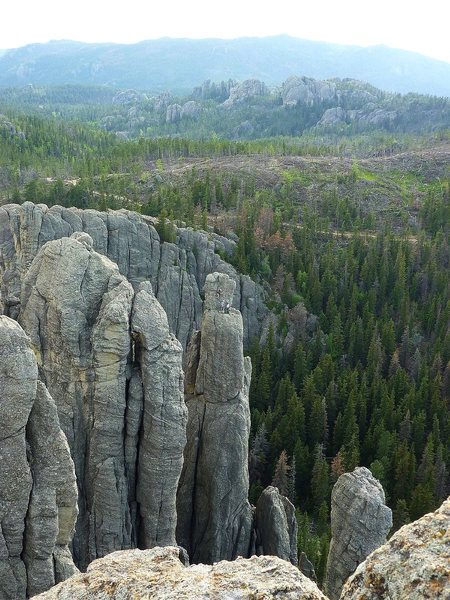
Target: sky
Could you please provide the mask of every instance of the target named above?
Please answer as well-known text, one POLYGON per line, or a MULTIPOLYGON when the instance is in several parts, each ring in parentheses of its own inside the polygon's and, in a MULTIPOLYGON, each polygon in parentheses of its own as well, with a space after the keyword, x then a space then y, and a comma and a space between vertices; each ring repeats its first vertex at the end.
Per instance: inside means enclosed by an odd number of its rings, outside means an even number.
POLYGON ((130 43, 163 37, 224 38, 286 34, 301 38, 338 43, 368 46, 381 44, 414 51, 450 62, 450 30, 448 24, 450 13, 447 0, 318 0, 283 0, 277 1, 253 0, 143 0, 80 0, 68 2, 64 0, 8 0, 2 3, 0 29, 0 48, 4 49, 17 47, 31 43, 60 39, 70 39, 88 42, 109 42, 130 43))

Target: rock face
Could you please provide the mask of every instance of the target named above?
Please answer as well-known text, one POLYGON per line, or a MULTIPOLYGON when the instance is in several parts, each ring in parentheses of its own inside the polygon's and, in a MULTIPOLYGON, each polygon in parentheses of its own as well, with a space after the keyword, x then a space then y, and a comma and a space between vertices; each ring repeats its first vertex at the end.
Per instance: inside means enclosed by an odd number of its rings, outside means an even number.
POLYGON ((297 523, 295 515, 295 508, 289 499, 279 493, 278 488, 269 485, 262 493, 257 502, 255 516, 256 542, 256 553, 259 555, 272 555, 277 556, 298 566, 297 547, 297 523))
POLYGON ((177 229, 177 243, 162 243, 153 225, 154 220, 125 210, 104 212, 90 210, 68 209, 56 206, 35 205, 27 202, 22 205, 7 205, 0 208, 0 312, 16 319, 20 309, 21 285, 27 271, 39 250, 46 242, 69 236, 76 231, 88 233, 92 237, 94 249, 117 264, 120 272, 136 290, 142 281, 150 281, 155 295, 167 313, 170 330, 186 349, 193 332, 200 328, 202 316, 202 303, 200 294, 208 274, 214 272, 225 272, 236 281, 236 287, 233 299, 233 306, 242 312, 244 324, 244 342, 246 346, 252 338, 259 335, 268 312, 265 306, 263 290, 247 276, 239 275, 232 266, 222 260, 217 252, 231 255, 235 246, 234 242, 214 234, 209 235, 189 229, 177 229))
POLYGON ((403 527, 390 538, 389 542, 377 549, 362 563, 348 580, 342 591, 341 600, 356 600, 362 598, 366 600, 421 600, 425 598, 448 599, 450 591, 450 497, 436 512, 427 514, 415 522, 403 527))
POLYGON ((179 559, 179 547, 166 547, 143 551, 135 550, 114 553, 91 564, 86 574, 77 575, 47 592, 36 597, 36 600, 104 600, 108 598, 151 598, 155 600, 248 600, 327 600, 313 582, 304 576, 292 565, 276 557, 253 557, 249 559, 240 558, 233 562, 223 561, 211 566, 202 564, 185 567, 179 559))
POLYGON ((183 374, 181 368, 182 346, 170 332, 166 314, 152 294, 151 283, 142 283, 134 299, 131 321, 131 330, 135 343, 136 366, 132 376, 131 385, 134 393, 128 399, 128 421, 131 438, 129 446, 133 459, 128 461, 127 472, 132 474, 135 463, 135 451, 139 448, 138 471, 136 481, 136 497, 139 507, 140 524, 138 541, 144 547, 149 548, 158 545, 173 544, 176 524, 176 492, 182 466, 186 435, 187 410, 183 395, 183 374), (139 421, 135 417, 142 410, 142 424, 138 429, 139 421), (141 391, 141 400, 135 402, 141 391))
POLYGON ((392 512, 385 504, 385 497, 383 489, 378 480, 374 478, 369 470, 363 467, 358 467, 353 472, 341 475, 335 485, 332 492, 331 525, 332 538, 328 558, 325 585, 325 592, 331 600, 338 599, 344 583, 348 577, 367 556, 386 541, 386 537, 392 525, 392 512))
POLYGON ((77 512, 77 494, 74 468, 66 439, 60 427, 56 407, 44 385, 37 379, 38 369, 30 341, 17 322, 0 315, 0 599, 5 600, 18 600, 42 592, 76 572, 68 547, 74 528, 77 512))
POLYGON ((180 104, 174 103, 176 104, 171 104, 167 107, 166 114, 166 123, 176 123, 180 121, 181 120, 182 112, 182 107, 180 104))
POLYGON ((289 78, 283 83, 281 93, 282 101, 284 106, 294 106, 299 103, 312 105, 315 102, 319 102, 333 99, 336 94, 336 85, 330 81, 322 81, 306 77, 293 76, 289 78))
POLYGON ((119 92, 113 97, 112 102, 113 105, 126 105, 133 104, 147 100, 147 96, 144 94, 132 89, 129 89, 124 91, 119 92))
POLYGON ((201 105, 197 101, 191 100, 182 105, 182 109, 181 116, 182 118, 197 119, 201 113, 202 109, 201 105))
POLYGON ((61 424, 68 440, 75 465, 79 494, 79 514, 73 547, 75 561, 83 568, 91 561, 115 550, 134 547, 139 543, 149 546, 175 543, 175 492, 180 473, 185 439, 186 410, 182 393, 181 346, 170 333, 166 315, 153 295, 150 283, 142 283, 136 294, 130 284, 119 272, 117 265, 93 250, 91 237, 85 233, 74 233, 71 238, 63 238, 44 244, 24 277, 19 320, 31 338, 41 374, 56 403, 61 424))
POLYGON ((222 104, 225 108, 229 108, 250 98, 264 95, 268 92, 264 82, 256 79, 249 79, 235 85, 230 88, 229 97, 222 104))
POLYGON ((317 124, 317 126, 332 126, 346 122, 347 115, 347 111, 346 111, 341 107, 333 107, 335 108, 330 108, 326 110, 317 124))
POLYGON ((242 318, 237 310, 230 308, 235 284, 227 275, 216 273, 208 276, 205 285, 205 303, 202 330, 194 335, 189 348, 187 358, 185 397, 189 412, 184 463, 177 498, 178 519, 177 542, 187 550, 192 562, 212 563, 223 559, 232 560, 238 556, 249 556, 252 524, 252 512, 248 500, 248 441, 250 422, 248 395, 251 373, 250 359, 243 356, 243 341, 242 318))

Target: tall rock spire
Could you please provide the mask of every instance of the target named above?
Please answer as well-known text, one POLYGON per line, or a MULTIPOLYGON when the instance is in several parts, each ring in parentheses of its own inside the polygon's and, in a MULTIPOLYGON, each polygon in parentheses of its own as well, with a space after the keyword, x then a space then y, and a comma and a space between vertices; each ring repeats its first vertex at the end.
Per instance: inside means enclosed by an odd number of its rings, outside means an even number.
POLYGON ((188 348, 185 395, 189 413, 184 464, 177 496, 178 521, 177 530, 177 542, 186 548, 193 562, 213 563, 223 559, 231 560, 239 556, 249 556, 252 525, 252 510, 247 499, 249 486, 248 471, 248 441, 250 426, 250 417, 248 395, 251 373, 250 359, 243 356, 243 328, 241 313, 231 307, 235 282, 225 274, 213 273, 206 277, 204 311, 201 333, 195 332, 188 348))

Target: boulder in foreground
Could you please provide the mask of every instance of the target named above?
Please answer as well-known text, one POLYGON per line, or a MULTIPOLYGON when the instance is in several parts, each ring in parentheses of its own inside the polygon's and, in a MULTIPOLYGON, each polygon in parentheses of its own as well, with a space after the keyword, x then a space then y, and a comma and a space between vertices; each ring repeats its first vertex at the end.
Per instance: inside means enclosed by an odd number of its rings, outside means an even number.
POLYGON ((427 598, 447 600, 450 596, 450 497, 442 505, 436 512, 427 514, 415 522, 404 526, 391 537, 389 542, 374 551, 357 569, 345 584, 341 596, 341 600, 404 600, 421 600, 427 598))
POLYGON ((233 562, 222 561, 213 565, 198 564, 188 567, 183 566, 179 558, 180 549, 176 547, 159 547, 144 551, 136 550, 116 552, 95 561, 88 568, 87 573, 74 576, 62 584, 57 585, 49 591, 35 598, 41 600, 102 600, 111 599, 130 600, 136 598, 158 600, 204 600, 213 598, 217 600, 272 600, 327 600, 313 582, 301 574, 297 568, 287 562, 275 557, 255 556, 249 559, 239 558, 233 562))

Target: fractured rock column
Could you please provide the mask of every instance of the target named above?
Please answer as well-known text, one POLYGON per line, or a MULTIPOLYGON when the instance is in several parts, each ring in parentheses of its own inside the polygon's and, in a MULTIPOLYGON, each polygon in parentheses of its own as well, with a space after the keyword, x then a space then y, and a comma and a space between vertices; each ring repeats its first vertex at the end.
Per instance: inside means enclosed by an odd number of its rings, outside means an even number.
POLYGON ((83 569, 93 560, 114 551, 140 546, 145 548, 175 543, 176 511, 176 492, 181 471, 186 435, 187 411, 183 395, 182 346, 169 331, 167 315, 153 294, 150 282, 142 282, 136 295, 131 285, 119 272, 117 265, 93 250, 91 237, 85 233, 74 233, 71 237, 49 242, 41 248, 27 273, 22 290, 20 321, 31 337, 41 374, 55 400, 62 426, 67 436, 75 464, 79 494, 79 514, 73 546, 75 561, 83 569))
POLYGON ((295 508, 288 498, 279 493, 278 487, 268 486, 262 493, 259 498, 256 505, 255 519, 256 539, 256 553, 259 555, 270 555, 277 556, 298 566, 297 545, 297 523, 295 513, 295 508))
POLYGON ((385 494, 380 482, 372 476, 371 471, 363 467, 358 467, 353 472, 341 475, 333 488, 331 501, 331 528, 332 538, 328 556, 325 586, 325 591, 331 600, 338 600, 345 581, 355 570, 359 564, 365 560, 367 556, 386 541, 386 537, 392 525, 392 512, 385 504, 385 494))
POLYGON ((134 299, 131 321, 131 329, 135 344, 135 356, 139 371, 135 376, 142 381, 143 407, 143 419, 138 464, 136 498, 139 509, 138 543, 141 547, 148 548, 175 544, 176 512, 176 492, 183 462, 183 453, 186 442, 187 409, 184 401, 183 390, 182 347, 179 341, 170 333, 167 315, 153 294, 151 284, 145 281, 140 287, 134 299))
POLYGON ((251 373, 251 361, 243 356, 243 329, 241 313, 231 307, 235 282, 225 274, 213 273, 206 278, 204 312, 201 334, 195 333, 188 350, 185 391, 188 410, 187 443, 184 456, 184 463, 177 498, 178 523, 177 528, 177 542, 188 551, 192 562, 213 563, 224 559, 229 560, 249 554, 252 523, 252 512, 248 500, 248 442, 250 423, 248 396, 251 373))
POLYGON ((42 247, 27 273, 22 290, 20 322, 31 338, 41 373, 57 406, 61 425, 67 437, 75 465, 79 492, 80 513, 74 540, 74 556, 80 566, 85 567, 91 560, 114 550, 131 547, 131 518, 128 506, 128 488, 125 476, 124 443, 124 416, 126 408, 126 371, 131 342, 129 323, 134 290, 110 260, 93 251, 90 235, 75 232, 72 237, 49 242, 42 247))
POLYGON ((0 599, 5 600, 17 600, 40 593, 75 573, 76 569, 67 546, 71 539, 77 514, 77 494, 74 468, 66 438, 60 428, 56 407, 44 385, 37 379, 38 369, 30 341, 18 323, 5 316, 0 316, 0 599))

